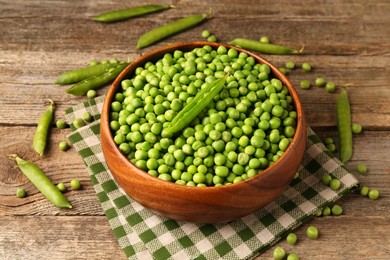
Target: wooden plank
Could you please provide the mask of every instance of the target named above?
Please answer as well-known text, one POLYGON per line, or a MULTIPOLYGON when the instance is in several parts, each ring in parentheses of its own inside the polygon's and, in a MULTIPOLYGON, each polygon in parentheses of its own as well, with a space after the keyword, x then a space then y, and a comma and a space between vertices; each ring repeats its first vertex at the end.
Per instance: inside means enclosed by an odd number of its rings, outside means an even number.
MULTIPOLYGON (((175 36, 168 40, 156 45, 161 46, 169 42, 186 41, 190 39, 201 39, 200 33, 203 28, 208 28, 218 35, 221 41, 225 42, 237 37, 245 37, 258 38, 262 35, 269 35, 274 42, 282 44, 287 44, 297 48, 306 45, 306 53, 319 54, 349 55, 363 53, 374 53, 385 54, 389 47, 389 43, 381 39, 389 37, 386 21, 389 5, 383 0, 375 3, 334 1, 328 4, 307 4, 304 9, 295 3, 287 1, 282 4, 271 1, 261 4, 257 2, 242 4, 239 0, 228 5, 213 3, 213 18, 203 25, 175 36), (249 26, 254 24, 259 24, 262 26, 249 26)), ((151 29, 184 16, 201 12, 208 12, 211 3, 196 3, 185 1, 177 1, 177 8, 149 16, 115 24, 100 24, 88 19, 93 15, 112 8, 121 8, 121 2, 111 5, 100 6, 74 2, 72 12, 67 13, 66 17, 57 15, 69 4, 63 2, 53 3, 48 7, 43 7, 35 2, 27 4, 19 3, 8 5, 4 14, 3 22, 10 24, 15 17, 19 17, 18 23, 12 25, 15 29, 4 35, 3 44, 6 49, 15 50, 38 50, 42 49, 59 51, 63 50, 72 51, 87 49, 103 50, 107 49, 132 51, 135 47, 135 42, 141 34, 151 29)))
POLYGON ((30 217, 18 216, 0 216, 0 230, 1 234, 0 241, 0 258, 6 260, 29 259, 115 259, 126 259, 124 252, 120 247, 110 228, 106 218, 97 216, 51 217, 34 216, 30 217))
MULTIPOLYGON (((390 228, 390 220, 387 216, 369 217, 345 215, 337 217, 331 216, 327 217, 315 218, 299 227, 295 232, 298 237, 298 241, 296 245, 289 245, 284 239, 277 244, 282 247, 289 253, 297 253, 301 259, 381 259, 381 260, 388 259, 390 252, 388 245, 390 241, 390 237, 387 230, 390 228), (306 235, 306 230, 309 225, 313 225, 317 227, 319 231, 319 236, 317 240, 311 240, 306 235)), ((273 246, 260 256, 259 259, 272 259, 273 246)))
MULTIPOLYGON (((0 255, 1 259, 94 259, 126 259, 116 240, 105 217, 79 216, 69 217, 65 216, 59 217, 36 216, 32 217, 14 216, 10 217, 2 216, 0 220, 0 255)), ((292 246, 281 240, 278 245, 284 247, 288 253, 296 253, 303 259, 356 259, 386 259, 390 253, 388 246, 390 237, 387 231, 390 227, 390 219, 385 216, 368 217, 362 216, 343 215, 338 217, 329 216, 329 217, 314 218, 294 231, 298 237, 298 243, 292 246), (319 239, 311 240, 305 236, 306 228, 310 225, 315 225, 319 230, 319 239)), ((272 258, 273 246, 256 259, 272 258)))
MULTIPOLYGON (((308 124, 315 126, 336 126, 335 106, 338 93, 329 94, 322 88, 314 87, 314 81, 319 76, 323 76, 329 81, 334 81, 339 87, 349 83, 353 85, 348 88, 352 110, 353 120, 368 128, 382 128, 390 125, 390 106, 388 102, 390 95, 390 88, 388 88, 388 76, 390 72, 387 59, 374 58, 370 56, 356 56, 352 57, 336 56, 269 56, 265 56, 280 68, 289 60, 295 62, 298 67, 304 62, 310 62, 313 66, 313 72, 307 73, 298 68, 289 72, 288 76, 299 92, 306 113, 308 124), (313 86, 311 90, 303 90, 298 86, 303 79, 309 79, 313 86)), ((0 91, 3 95, 0 99, 0 124, 34 125, 45 108, 45 100, 51 98, 57 103, 56 116, 62 117, 66 108, 86 100, 85 97, 76 97, 64 92, 69 86, 57 86, 52 83, 62 71, 83 66, 92 60, 93 54, 89 53, 76 53, 72 56, 68 56, 64 61, 58 61, 56 53, 30 52, 22 52, 18 54, 11 52, 5 52, 3 57, 5 61, 4 72, 0 72, 0 77, 4 78, 4 83, 0 85, 0 91), (28 64, 26 69, 16 61, 28 64), (24 95, 15 95, 16 91, 24 95), (77 65, 73 60, 78 60, 77 65), (41 62, 46 58, 47 62, 41 62)), ((104 94, 108 87, 99 90, 99 94, 104 94)), ((117 58, 126 59, 125 54, 121 53, 117 58)), ((99 54, 99 58, 110 57, 109 55, 99 54)), ((137 58, 137 54, 131 54, 131 59, 137 58)))
MULTIPOLYGON (((41 159, 30 147, 35 127, 1 127, 0 132, 1 137, 0 144, 0 215, 103 215, 102 211, 86 170, 81 159, 73 148, 64 153, 57 148, 58 142, 66 139, 65 133, 70 129, 61 130, 53 129, 47 152, 41 159), (8 159, 6 154, 16 153, 36 163, 49 177, 54 183, 63 182, 67 184, 73 179, 79 179, 82 183, 84 189, 77 191, 68 191, 66 195, 75 207, 70 210, 58 209, 50 204, 23 175, 12 160, 8 159), (15 198, 15 192, 18 187, 25 187, 29 196, 23 199, 15 198), (14 138, 16 132, 20 137, 14 138)), ((352 159, 347 166, 356 176, 363 185, 380 190, 384 198, 389 197, 390 173, 390 161, 386 159, 390 157, 388 146, 390 142, 390 133, 386 131, 363 131, 362 134, 354 136, 354 153, 352 159), (363 162, 369 170, 366 175, 357 174, 356 165, 363 162)), ((390 200, 382 199, 379 205, 374 203, 367 199, 363 198, 359 200, 354 199, 349 210, 359 211, 363 208, 369 208, 378 205, 375 209, 375 216, 387 214, 387 210, 390 206, 390 200)), ((314 128, 314 130, 322 140, 326 137, 332 137, 337 145, 338 140, 336 128, 314 128)), ((355 198, 360 196, 351 196, 355 198)))

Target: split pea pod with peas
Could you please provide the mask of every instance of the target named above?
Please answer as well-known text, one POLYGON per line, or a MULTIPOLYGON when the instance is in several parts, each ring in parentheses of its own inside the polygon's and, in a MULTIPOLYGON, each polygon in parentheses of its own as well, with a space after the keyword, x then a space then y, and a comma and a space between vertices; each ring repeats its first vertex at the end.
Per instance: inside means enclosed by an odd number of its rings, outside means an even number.
POLYGON ((36 152, 41 156, 42 156, 46 147, 48 135, 51 123, 54 113, 54 105, 55 105, 53 101, 49 99, 50 103, 50 105, 40 117, 34 136, 33 143, 33 147, 36 152))
POLYGON ((20 169, 23 173, 34 185, 52 204, 58 207, 63 208, 72 208, 72 206, 69 202, 65 196, 51 181, 42 171, 37 165, 31 162, 25 160, 21 158, 17 154, 13 154, 8 156, 15 159, 20 169))
POLYGON ((164 134, 170 136, 178 132, 187 126, 212 100, 223 88, 225 84, 225 78, 221 78, 212 82, 206 87, 197 94, 193 100, 189 103, 175 116, 170 124, 170 127, 165 130, 164 134))
POLYGON ((111 68, 118 66, 118 63, 114 63, 106 62, 108 63, 103 63, 85 67, 79 69, 67 71, 63 73, 58 77, 54 83, 57 84, 62 85, 76 83, 83 80, 87 79, 87 78, 100 75, 104 73, 111 68))
POLYGON ((99 88, 113 81, 123 70, 130 63, 123 62, 122 63, 118 63, 115 67, 110 68, 103 73, 95 76, 89 77, 77 83, 67 90, 66 92, 77 96, 81 96, 86 95, 89 90, 91 90, 99 88))

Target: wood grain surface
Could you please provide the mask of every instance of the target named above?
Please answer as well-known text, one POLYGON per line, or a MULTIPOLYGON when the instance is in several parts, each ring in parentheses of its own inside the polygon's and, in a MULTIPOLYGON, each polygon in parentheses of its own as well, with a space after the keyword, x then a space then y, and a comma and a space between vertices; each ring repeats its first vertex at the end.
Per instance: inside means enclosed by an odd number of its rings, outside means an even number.
MULTIPOLYGON (((298 68, 288 73, 301 98, 308 123, 321 138, 332 137, 337 141, 335 106, 338 92, 329 95, 323 88, 313 87, 309 90, 299 89, 300 80, 308 79, 312 82, 320 75, 340 86, 347 83, 353 121, 363 125, 363 133, 354 137, 354 154, 348 167, 364 185, 378 189, 381 193, 380 199, 372 201, 357 194, 349 194, 338 203, 345 209, 343 216, 314 218, 296 230, 300 242, 292 247, 284 241, 278 242, 289 252, 295 252, 303 259, 390 259, 390 104, 390 3, 386 0, 371 0, 296 1, 280 0, 215 1, 163 0, 158 4, 174 4, 177 8, 127 21, 110 24, 102 24, 92 21, 89 17, 110 10, 157 2, 108 0, 98 1, 0 0, 0 259, 126 259, 113 234, 102 210, 81 159, 72 147, 68 152, 59 152, 58 143, 66 138, 68 130, 52 129, 46 154, 41 158, 32 151, 32 139, 39 116, 46 107, 48 97, 57 102, 55 118, 63 118, 65 108, 85 101, 85 97, 75 97, 65 93, 68 86, 57 86, 52 83, 61 72, 86 65, 93 59, 108 59, 114 56, 122 60, 133 59, 157 47, 176 42, 202 39, 200 33, 206 28, 216 35, 220 42, 227 42, 237 37, 257 38, 268 36, 272 42, 289 46, 298 49, 305 45, 304 55, 294 56, 262 55, 279 67, 291 60, 299 65, 306 61, 312 64, 314 70, 308 74, 298 68), (54 207, 33 187, 6 155, 16 153, 36 163, 55 182, 69 183, 71 179, 79 179, 83 186, 82 190, 67 192, 67 196, 74 206, 73 210, 61 210, 54 207), (187 15, 209 12, 211 7, 213 16, 197 27, 172 37, 140 51, 135 48, 138 37, 148 30, 187 15), (305 228, 313 223, 320 231, 320 238, 315 241, 305 237, 305 228), (364 177, 356 172, 357 163, 365 163, 369 171, 364 177), (23 199, 16 198, 15 190, 24 186, 29 196, 23 199)), ((257 259, 272 259, 272 248, 260 255, 257 259)), ((102 95, 107 91, 108 86, 97 91, 102 95)))

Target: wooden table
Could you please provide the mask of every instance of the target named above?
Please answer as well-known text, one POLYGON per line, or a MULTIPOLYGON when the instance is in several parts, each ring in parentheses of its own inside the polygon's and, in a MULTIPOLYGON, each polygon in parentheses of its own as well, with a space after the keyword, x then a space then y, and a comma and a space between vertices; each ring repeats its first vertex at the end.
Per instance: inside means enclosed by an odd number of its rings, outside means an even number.
MULTIPOLYGON (((390 104, 390 5, 388 0, 322 1, 243 1, 205 1, 201 3, 185 0, 159 1, 163 3, 173 3, 178 8, 144 17, 113 24, 99 24, 88 17, 108 10, 144 4, 144 1, 96 1, 2 0, 0 4, 0 235, 0 259, 124 259, 125 257, 112 232, 101 208, 81 159, 74 149, 62 153, 57 147, 59 141, 65 140, 68 130, 52 129, 47 154, 40 158, 32 151, 32 140, 39 116, 47 105, 48 97, 56 102, 56 118, 62 118, 66 108, 86 100, 86 97, 75 97, 65 93, 66 86, 57 86, 52 83, 61 72, 84 66, 94 59, 107 59, 113 57, 123 60, 136 58, 143 53, 168 43, 201 39, 202 29, 209 29, 223 43, 237 37, 258 38, 268 36, 272 42, 298 48, 305 46, 304 54, 296 56, 264 56, 280 67, 290 60, 299 65, 305 62, 311 63, 314 69, 310 74, 299 69, 289 72, 290 79, 296 85, 305 109, 308 123, 321 138, 332 137, 337 141, 336 117, 335 105, 339 89, 333 94, 314 86, 309 90, 299 89, 300 80, 307 79, 314 83, 315 77, 322 76, 338 85, 354 84, 348 88, 351 105, 353 121, 362 124, 364 132, 354 138, 354 153, 348 167, 364 185, 378 189, 381 193, 380 200, 372 201, 357 194, 349 194, 338 203, 345 209, 343 216, 315 218, 296 230, 301 242, 291 247, 284 241, 278 243, 289 251, 298 253, 302 259, 390 259, 390 104), (84 188, 79 191, 68 191, 66 194, 74 206, 73 210, 60 210, 51 205, 22 174, 6 155, 16 153, 36 163, 55 182, 69 183, 71 179, 80 179, 84 188), (208 11, 211 6, 213 17, 198 27, 177 35, 141 51, 135 49, 137 38, 150 29, 186 15, 208 11), (305 228, 310 224, 317 225, 321 234, 318 240, 312 241, 305 237, 305 228), (357 163, 365 163, 369 171, 365 176, 357 174, 356 169, 357 163), (29 196, 23 199, 16 198, 15 192, 18 187, 25 187, 29 196)), ((272 253, 270 248, 260 258, 271 259, 272 253)), ((108 87, 98 90, 102 96, 108 87)))

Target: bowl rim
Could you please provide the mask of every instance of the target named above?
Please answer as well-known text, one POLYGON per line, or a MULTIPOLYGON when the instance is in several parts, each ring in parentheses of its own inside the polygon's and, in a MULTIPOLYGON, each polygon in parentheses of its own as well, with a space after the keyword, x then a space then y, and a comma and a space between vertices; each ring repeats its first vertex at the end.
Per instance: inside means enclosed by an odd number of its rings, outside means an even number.
POLYGON ((107 91, 102 108, 100 129, 108 131, 110 137, 107 141, 116 149, 115 153, 120 155, 128 169, 137 169, 139 173, 144 175, 143 177, 151 181, 157 181, 161 185, 181 190, 191 190, 199 192, 206 192, 223 190, 228 192, 231 189, 236 191, 236 187, 243 183, 251 183, 256 179, 271 173, 273 169, 285 159, 287 153, 292 152, 297 143, 298 133, 302 131, 306 132, 305 116, 301 101, 295 87, 285 74, 282 73, 277 67, 262 56, 240 47, 224 43, 199 41, 182 42, 171 44, 161 47, 155 49, 142 55, 129 64, 116 78, 107 91), (178 49, 184 51, 188 51, 208 45, 215 49, 222 45, 228 49, 233 48, 255 58, 256 63, 266 64, 269 66, 274 77, 279 79, 288 89, 294 105, 295 110, 297 113, 297 125, 293 139, 289 146, 280 158, 273 164, 254 176, 240 182, 227 185, 217 186, 209 186, 203 187, 180 185, 173 182, 163 180, 149 174, 136 166, 120 151, 118 146, 115 144, 112 132, 109 125, 110 104, 121 85, 122 80, 133 77, 136 68, 144 65, 150 61, 155 62, 159 59, 166 53, 173 53, 173 51, 178 49))

